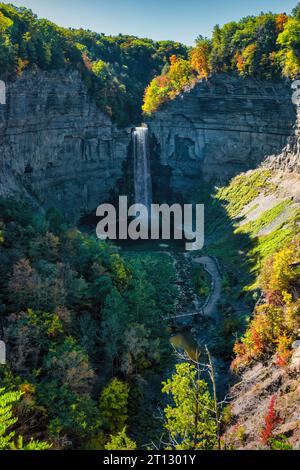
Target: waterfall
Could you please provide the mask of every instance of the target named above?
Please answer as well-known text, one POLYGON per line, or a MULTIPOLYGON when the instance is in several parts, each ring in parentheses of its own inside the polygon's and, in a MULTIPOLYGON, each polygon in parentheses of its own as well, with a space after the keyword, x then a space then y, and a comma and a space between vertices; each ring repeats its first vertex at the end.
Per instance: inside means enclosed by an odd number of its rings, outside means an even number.
POLYGON ((146 127, 136 127, 133 133, 133 143, 134 165, 134 181, 135 199, 135 203, 144 204, 149 210, 152 202, 152 188, 150 164, 150 152, 148 128, 146 127))

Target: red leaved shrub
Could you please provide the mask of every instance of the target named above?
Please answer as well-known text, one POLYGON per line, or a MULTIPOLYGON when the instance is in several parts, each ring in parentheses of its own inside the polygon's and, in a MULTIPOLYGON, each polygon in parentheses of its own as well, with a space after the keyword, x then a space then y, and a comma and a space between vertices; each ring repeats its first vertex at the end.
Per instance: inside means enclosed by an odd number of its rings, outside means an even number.
POLYGON ((274 395, 271 400, 268 411, 267 415, 265 417, 265 424, 261 432, 261 438, 264 445, 268 445, 270 440, 270 439, 274 437, 274 430, 276 427, 281 421, 275 409, 276 396, 274 395))

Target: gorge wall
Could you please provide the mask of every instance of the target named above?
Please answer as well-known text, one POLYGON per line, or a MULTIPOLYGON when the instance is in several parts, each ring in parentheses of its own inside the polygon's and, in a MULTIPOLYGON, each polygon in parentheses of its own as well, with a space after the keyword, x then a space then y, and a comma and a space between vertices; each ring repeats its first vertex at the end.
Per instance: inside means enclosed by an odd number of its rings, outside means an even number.
POLYGON ((24 193, 43 207, 55 206, 71 221, 77 221, 81 214, 94 210, 100 203, 108 200, 111 190, 116 188, 117 182, 122 176, 122 165, 127 156, 131 135, 131 129, 117 129, 112 123, 108 116, 101 112, 91 98, 78 72, 65 70, 60 72, 44 73, 32 73, 26 72, 14 82, 7 83, 7 105, 0 105, 0 195, 24 193))
POLYGON ((268 157, 264 163, 265 168, 266 167, 274 170, 278 170, 291 173, 296 173, 300 174, 300 104, 297 108, 297 119, 295 124, 293 133, 282 150, 277 154, 272 155, 268 157))
MULTIPOLYGON (((70 221, 75 222, 84 214, 94 210, 100 203, 109 201, 111 190, 118 192, 118 181, 122 178, 132 179, 132 172, 123 175, 124 162, 133 166, 133 157, 128 161, 132 128, 118 129, 96 105, 77 71, 64 70, 60 72, 26 72, 14 82, 7 83, 7 105, 0 105, 0 195, 26 194, 42 207, 56 206, 70 221)), ((299 163, 299 142, 294 129, 296 118, 295 107, 292 102, 290 84, 282 82, 264 82, 253 79, 243 79, 220 74, 198 84, 191 90, 165 105, 148 122, 150 132, 153 188, 155 201, 166 200, 168 194, 172 193, 192 199, 193 190, 199 190, 203 181, 224 182, 234 175, 258 166, 267 156, 276 155, 276 162, 271 164, 295 169, 299 163)), ((123 194, 132 190, 122 189, 123 194)))
POLYGON ((295 108, 292 102, 290 84, 282 81, 274 82, 259 81, 252 78, 245 79, 219 74, 206 81, 199 82, 194 88, 161 107, 159 111, 148 122, 152 138, 152 145, 158 154, 159 166, 154 167, 154 180, 167 169, 169 170, 169 184, 174 193, 191 198, 194 189, 201 187, 201 181, 225 182, 234 175, 258 166, 269 155, 279 154, 285 146, 293 131, 296 117, 295 108))

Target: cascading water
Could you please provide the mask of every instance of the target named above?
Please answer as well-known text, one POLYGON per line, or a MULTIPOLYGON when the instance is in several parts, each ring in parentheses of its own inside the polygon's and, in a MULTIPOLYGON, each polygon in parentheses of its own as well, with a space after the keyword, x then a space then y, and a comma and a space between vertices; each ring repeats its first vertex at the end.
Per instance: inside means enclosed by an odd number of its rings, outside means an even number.
POLYGON ((136 127, 133 133, 133 142, 134 164, 134 178, 135 200, 135 204, 144 204, 149 210, 152 202, 152 187, 150 163, 150 152, 148 128, 146 127, 136 127))

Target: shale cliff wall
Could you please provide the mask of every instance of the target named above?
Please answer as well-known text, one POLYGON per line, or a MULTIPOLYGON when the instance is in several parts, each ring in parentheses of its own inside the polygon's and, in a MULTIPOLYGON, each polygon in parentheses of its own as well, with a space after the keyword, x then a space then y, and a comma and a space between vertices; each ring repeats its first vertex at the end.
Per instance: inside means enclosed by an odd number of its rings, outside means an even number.
POLYGON ((69 220, 77 221, 80 215, 93 210, 102 202, 106 202, 112 189, 116 189, 117 182, 122 176, 122 165, 126 158, 131 137, 131 129, 117 129, 106 115, 99 110, 89 95, 87 89, 78 72, 65 70, 60 72, 42 73, 26 73, 14 82, 7 83, 7 105, 0 105, 0 195, 15 194, 19 193, 30 196, 42 207, 56 206, 69 220))
POLYGON ((297 119, 295 123, 292 135, 288 139, 287 143, 281 151, 277 154, 272 155, 268 157, 264 163, 264 166, 270 168, 274 170, 279 170, 284 172, 300 174, 300 104, 297 108, 297 119))
POLYGON ((213 77, 206 81, 199 82, 193 89, 161 107, 148 122, 152 138, 152 144, 156 149, 160 166, 153 178, 158 178, 163 169, 169 168, 171 190, 180 195, 191 196, 193 189, 201 188, 201 181, 213 181, 217 183, 223 183, 238 173, 257 167, 267 156, 280 153, 293 133, 296 117, 295 106, 292 102, 290 84, 282 81, 274 82, 259 81, 252 78, 243 79, 221 74, 213 77))
MULTIPOLYGON (((100 203, 108 200, 112 190, 118 191, 118 182, 123 176, 123 165, 128 156, 131 137, 131 128, 118 129, 104 113, 96 106, 78 72, 69 70, 48 73, 36 72, 26 72, 14 82, 7 83, 7 104, 0 106, 0 195, 17 194, 27 194, 42 207, 56 206, 69 220, 76 222, 80 216, 94 210, 100 203)), ((152 178, 154 189, 154 199, 165 200, 170 192, 190 199, 203 182, 223 183, 236 174, 258 166, 271 155, 272 164, 295 172, 299 166, 299 140, 295 134, 296 108, 292 103, 290 83, 282 82, 264 82, 253 79, 243 79, 221 74, 199 83, 191 90, 161 108, 148 123, 150 131, 152 151, 152 178)))

